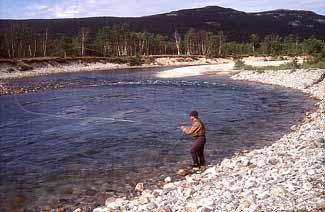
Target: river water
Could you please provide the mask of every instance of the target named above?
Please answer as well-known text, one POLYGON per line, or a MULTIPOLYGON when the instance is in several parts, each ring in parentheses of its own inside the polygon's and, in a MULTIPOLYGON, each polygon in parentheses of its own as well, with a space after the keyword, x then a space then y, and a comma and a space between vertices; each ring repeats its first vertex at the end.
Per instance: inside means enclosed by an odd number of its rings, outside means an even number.
POLYGON ((176 128, 179 124, 190 124, 188 113, 192 110, 198 110, 208 129, 207 135, 206 158, 211 163, 216 163, 226 157, 230 157, 237 151, 259 148, 268 145, 285 134, 290 127, 303 119, 304 113, 312 109, 315 101, 296 91, 267 85, 234 81, 224 77, 209 76, 191 77, 179 79, 159 79, 155 77, 156 73, 167 68, 145 70, 143 69, 64 74, 15 80, 19 84, 54 82, 66 82, 74 85, 63 89, 0 97, 0 170, 0 211, 37 211, 63 207, 69 209, 82 208, 89 210, 104 203, 107 197, 115 195, 134 195, 134 186, 139 182, 144 182, 147 188, 155 188, 158 182, 169 176, 177 180, 176 171, 191 163, 189 151, 192 139, 181 134, 176 128))

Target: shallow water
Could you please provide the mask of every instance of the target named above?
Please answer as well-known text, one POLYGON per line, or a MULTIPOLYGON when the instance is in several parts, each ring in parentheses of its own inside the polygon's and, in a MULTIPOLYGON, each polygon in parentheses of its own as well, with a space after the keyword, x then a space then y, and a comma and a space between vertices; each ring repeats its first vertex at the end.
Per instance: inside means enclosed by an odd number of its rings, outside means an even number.
POLYGON ((0 149, 1 153, 0 162, 0 209, 7 211, 27 209, 35 210, 63 207, 72 209, 80 207, 89 209, 103 203, 108 196, 131 193, 137 181, 152 187, 165 176, 176 178, 175 172, 190 163, 189 149, 192 141, 190 137, 182 135, 176 128, 179 124, 189 123, 188 113, 192 110, 198 110, 208 129, 207 136, 206 157, 209 162, 214 163, 232 155, 235 151, 262 147, 281 137, 290 126, 302 120, 306 111, 312 109, 315 101, 298 92, 271 86, 233 81, 227 78, 207 76, 178 79, 157 79, 154 74, 163 69, 139 70, 62 74, 16 81, 21 84, 49 81, 54 82, 70 81, 75 85, 69 88, 14 96, 0 96, 0 149))

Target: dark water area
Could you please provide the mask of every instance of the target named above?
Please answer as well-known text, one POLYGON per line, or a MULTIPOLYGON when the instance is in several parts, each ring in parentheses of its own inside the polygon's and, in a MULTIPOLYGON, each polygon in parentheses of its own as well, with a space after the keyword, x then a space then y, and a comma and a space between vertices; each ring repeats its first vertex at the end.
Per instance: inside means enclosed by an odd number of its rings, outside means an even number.
POLYGON ((175 128, 180 124, 190 124, 188 113, 192 110, 198 110, 208 129, 207 134, 206 156, 209 163, 216 163, 238 151, 264 147, 283 136, 292 125, 296 124, 304 118, 304 113, 312 109, 316 101, 296 91, 267 85, 234 81, 224 77, 208 76, 177 79, 155 79, 155 73, 164 69, 146 69, 63 74, 15 80, 19 84, 69 81, 74 85, 64 89, 0 97, 0 211, 37 211, 60 207, 71 209, 82 208, 89 210, 103 203, 107 197, 115 195, 133 195, 134 186, 139 182, 144 182, 147 188, 156 188, 157 182, 169 176, 177 180, 176 171, 191 163, 189 151, 192 141, 191 137, 183 135, 175 128))

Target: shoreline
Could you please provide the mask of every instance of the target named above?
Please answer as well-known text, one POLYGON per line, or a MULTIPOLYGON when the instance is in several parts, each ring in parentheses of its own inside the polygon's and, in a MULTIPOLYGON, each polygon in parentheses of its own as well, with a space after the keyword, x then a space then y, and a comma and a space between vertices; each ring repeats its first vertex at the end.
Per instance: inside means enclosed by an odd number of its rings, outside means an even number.
MULTIPOLYGON (((58 89, 68 87, 64 82, 58 82, 50 83, 42 82, 40 85, 36 83, 26 87, 22 87, 13 83, 16 80, 63 73, 74 73, 100 71, 109 71, 125 69, 132 70, 132 69, 161 68, 170 68, 170 70, 164 71, 157 75, 158 78, 177 78, 189 76, 208 75, 213 75, 215 74, 227 76, 236 74, 240 72, 239 70, 233 70, 235 62, 231 59, 218 58, 210 59, 202 57, 195 58, 188 56, 176 56, 172 57, 166 56, 164 57, 154 57, 150 59, 151 63, 146 63, 139 66, 132 66, 128 64, 120 64, 108 62, 99 58, 83 58, 85 61, 75 58, 64 59, 60 58, 50 58, 28 59, 16 62, 4 60, 0 61, 0 96, 6 95, 19 94, 42 91, 50 89, 58 89), (15 71, 11 73, 7 72, 11 69, 15 69, 15 71), (24 67, 28 69, 24 71, 19 70, 24 67)), ((259 66, 264 65, 273 65, 277 66, 292 60, 292 58, 287 58, 284 60, 274 60, 270 57, 247 57, 243 59, 247 64, 254 64, 259 66)))
POLYGON ((159 212, 178 211, 247 211, 320 210, 325 209, 325 195, 322 191, 325 184, 325 167, 319 161, 325 157, 322 151, 320 140, 325 138, 325 86, 325 80, 312 84, 318 81, 325 70, 267 71, 260 73, 253 71, 243 71, 233 70, 230 65, 226 64, 206 65, 190 67, 174 68, 164 72, 162 78, 175 78, 187 76, 195 76, 207 74, 212 75, 218 75, 222 74, 230 76, 234 80, 267 84, 298 90, 313 98, 319 99, 315 110, 307 113, 305 119, 300 123, 291 127, 286 135, 269 146, 248 152, 240 152, 229 158, 224 159, 221 163, 208 167, 205 171, 189 175, 183 180, 172 182, 168 179, 162 189, 141 191, 141 195, 132 199, 120 198, 108 198, 104 206, 96 208, 93 212, 120 211, 155 211, 159 212))
POLYGON ((0 61, 0 80, 8 80, 20 78, 40 76, 44 76, 59 73, 89 72, 96 71, 104 71, 124 69, 153 68, 166 67, 189 66, 217 64, 225 62, 229 62, 229 59, 216 58, 214 59, 208 59, 203 57, 199 57, 195 58, 190 56, 186 57, 160 57, 148 59, 141 65, 132 65, 126 62, 121 63, 117 63, 99 58, 92 58, 92 60, 88 58, 78 59, 68 58, 70 59, 61 59, 63 58, 51 59, 34 60, 30 61, 28 60, 6 61, 0 61))
MULTIPOLYGON (((110 198, 106 200, 106 205, 92 210, 95 212, 118 211, 155 211, 160 212, 183 211, 296 211, 300 210, 311 211, 320 211, 325 209, 325 196, 324 192, 325 178, 325 165, 320 162, 324 159, 324 151, 321 146, 325 136, 325 79, 315 84, 320 79, 325 70, 298 70, 293 72, 289 71, 267 71, 263 73, 259 73, 252 71, 243 71, 233 74, 230 78, 237 80, 275 85, 298 90, 318 100, 315 110, 308 112, 302 122, 289 128, 289 132, 270 146, 246 152, 237 153, 233 157, 224 159, 220 164, 216 164, 199 173, 186 176, 184 180, 173 182, 167 181, 162 189, 150 190, 143 190, 140 196, 132 199, 120 198, 110 198)), ((201 69, 198 74, 203 74, 201 69)))

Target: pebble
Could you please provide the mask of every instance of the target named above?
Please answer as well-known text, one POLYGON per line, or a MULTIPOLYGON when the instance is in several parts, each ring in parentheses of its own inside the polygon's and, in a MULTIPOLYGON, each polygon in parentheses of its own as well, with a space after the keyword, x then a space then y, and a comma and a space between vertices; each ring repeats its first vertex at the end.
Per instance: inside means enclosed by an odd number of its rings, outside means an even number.
POLYGON ((142 183, 138 183, 135 188, 136 191, 142 192, 144 189, 144 184, 142 183))
POLYGON ((188 173, 189 172, 183 169, 181 169, 177 171, 177 175, 184 176, 186 176, 188 173))
POLYGON ((308 182, 304 184, 303 187, 304 189, 308 191, 312 189, 313 187, 314 186, 310 183, 308 182))
MULTIPOLYGON (((292 127, 292 131, 271 145, 258 150, 242 152, 224 160, 219 164, 208 168, 201 173, 189 175, 186 170, 178 170, 177 174, 186 178, 178 182, 172 182, 170 177, 165 178, 163 188, 151 192, 144 189, 142 184, 136 186, 136 191, 142 191, 142 195, 131 199, 127 204, 134 212, 146 211, 169 212, 175 211, 184 212, 236 211, 240 212, 269 211, 293 211, 301 209, 308 211, 322 211, 325 207, 325 201, 322 197, 323 193, 325 166, 320 163, 324 158, 320 143, 324 135, 325 130, 323 113, 325 112, 324 91, 325 82, 320 86, 312 86, 307 89, 303 89, 304 85, 300 81, 312 82, 325 71, 318 71, 302 72, 298 70, 292 73, 285 71, 278 72, 268 71, 261 73, 246 72, 235 75, 235 79, 249 79, 249 80, 282 85, 293 88, 300 89, 319 98, 321 102, 316 110, 310 113, 305 121, 292 127)), ((104 212, 106 207, 100 207, 93 212, 104 212)))
POLYGON ((166 177, 164 180, 165 183, 170 183, 172 181, 171 178, 172 177, 166 177))

